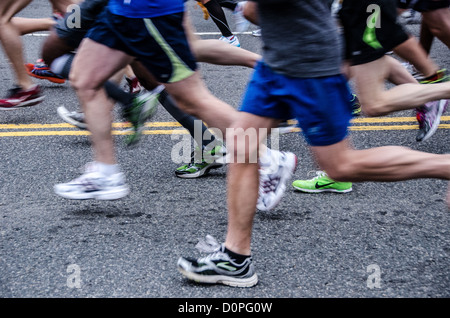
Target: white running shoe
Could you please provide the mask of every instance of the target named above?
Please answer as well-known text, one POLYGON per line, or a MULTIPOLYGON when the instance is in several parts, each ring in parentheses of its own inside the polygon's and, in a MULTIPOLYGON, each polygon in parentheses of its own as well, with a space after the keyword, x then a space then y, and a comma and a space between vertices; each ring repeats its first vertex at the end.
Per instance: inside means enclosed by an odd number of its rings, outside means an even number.
POLYGON ((235 20, 236 31, 239 32, 243 32, 247 31, 250 25, 250 22, 244 17, 243 12, 243 8, 245 4, 248 1, 244 1, 237 3, 237 4, 233 13, 234 20, 235 20))
POLYGON ((86 164, 86 172, 79 177, 67 183, 57 184, 53 187, 56 194, 68 199, 81 200, 89 199, 106 200, 114 200, 122 198, 129 194, 129 187, 126 185, 123 173, 117 173, 110 176, 106 176, 99 172, 99 170, 95 163, 86 164))
POLYGON ((69 111, 63 106, 61 106, 57 108, 57 112, 60 117, 66 122, 72 125, 76 126, 81 129, 87 129, 87 125, 84 118, 84 113, 80 111, 69 111))
POLYGON ((272 156, 273 161, 269 167, 262 166, 259 170, 260 175, 259 190, 259 195, 257 205, 257 209, 261 211, 267 211, 273 209, 281 200, 286 188, 286 185, 292 176, 297 166, 297 157, 295 154, 287 152, 280 152, 271 150, 272 153, 278 153, 278 156, 272 156))
POLYGON ((261 37, 261 29, 257 29, 252 31, 252 35, 256 37, 261 37))
POLYGON ((240 47, 240 43, 238 39, 235 35, 233 35, 228 37, 222 36, 218 39, 225 42, 227 42, 229 44, 234 45, 232 46, 240 47))

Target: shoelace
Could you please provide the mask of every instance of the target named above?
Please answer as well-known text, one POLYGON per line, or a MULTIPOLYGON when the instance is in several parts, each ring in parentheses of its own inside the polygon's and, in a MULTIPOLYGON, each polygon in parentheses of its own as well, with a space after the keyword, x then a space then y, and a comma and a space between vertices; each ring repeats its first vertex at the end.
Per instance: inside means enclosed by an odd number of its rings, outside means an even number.
MULTIPOLYGON (((82 171, 82 175, 72 181, 75 183, 77 183, 81 184, 86 187, 91 187, 98 188, 98 186, 100 178, 95 173, 99 173, 98 165, 94 162, 88 162, 84 167, 84 171, 82 171)), ((101 178, 102 180, 107 180, 107 178, 101 178)), ((106 182, 102 181, 102 184, 106 182)))
POLYGON ((199 239, 198 243, 195 245, 196 249, 203 253, 208 253, 208 255, 199 259, 200 262, 217 259, 221 259, 223 258, 225 253, 223 251, 222 244, 219 244, 215 238, 208 234, 204 239, 199 239))
POLYGON ((191 154, 191 159, 190 163, 187 164, 187 167, 191 167, 197 165, 195 164, 199 164, 203 163, 203 154, 202 153, 201 159, 202 161, 200 162, 197 161, 198 157, 198 156, 195 155, 201 150, 197 147, 191 154))
POLYGON ((201 164, 205 162, 206 162, 204 154, 208 154, 208 156, 213 157, 215 157, 217 154, 218 148, 217 150, 215 146, 209 153, 207 152, 201 151, 200 148, 196 147, 196 148, 191 154, 191 160, 188 166, 193 166, 196 164, 201 164), (199 156, 196 156, 197 153, 201 152, 201 160, 203 161, 199 162, 196 162, 196 158, 197 160, 199 156))
POLYGON ((327 175, 325 172, 321 171, 316 171, 316 177, 313 178, 313 180, 316 180, 323 177, 326 177, 327 175))
POLYGON ((207 253, 211 253, 219 251, 221 248, 221 244, 219 244, 215 238, 208 234, 209 235, 206 235, 204 239, 199 239, 199 240, 195 247, 201 252, 207 253))

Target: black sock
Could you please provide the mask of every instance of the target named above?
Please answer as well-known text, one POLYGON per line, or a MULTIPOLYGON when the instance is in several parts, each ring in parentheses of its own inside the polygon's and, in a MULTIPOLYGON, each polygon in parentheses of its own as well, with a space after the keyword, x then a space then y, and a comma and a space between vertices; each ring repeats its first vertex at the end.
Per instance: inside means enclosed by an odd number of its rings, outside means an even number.
POLYGON ((121 103, 123 109, 125 109, 133 104, 133 100, 134 98, 133 94, 126 92, 118 86, 112 82, 111 81, 107 81, 104 85, 105 90, 108 96, 118 102, 121 103))
POLYGON ((226 252, 234 262, 238 264, 242 264, 246 259, 250 257, 250 255, 246 255, 238 254, 232 251, 231 251, 225 247, 224 248, 224 252, 226 252))
MULTIPOLYGON (((192 138, 194 138, 195 121, 199 119, 182 111, 176 104, 172 98, 165 89, 159 94, 159 100, 162 106, 168 111, 170 115, 186 129, 188 130, 192 138)), ((209 131, 205 124, 202 121, 202 146, 205 147, 210 143, 216 139, 209 131)))
POLYGON ((215 0, 210 1, 204 5, 207 9, 212 19, 216 25, 219 29, 223 36, 228 37, 234 35, 231 31, 227 22, 225 14, 222 8, 219 3, 215 0))

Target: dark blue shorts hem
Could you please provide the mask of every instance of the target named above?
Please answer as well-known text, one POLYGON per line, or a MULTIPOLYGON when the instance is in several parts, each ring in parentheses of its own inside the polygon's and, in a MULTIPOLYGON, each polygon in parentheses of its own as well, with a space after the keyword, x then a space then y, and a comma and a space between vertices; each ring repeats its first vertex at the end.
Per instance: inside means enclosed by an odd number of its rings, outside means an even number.
POLYGON ((253 76, 248 85, 247 91, 244 97, 240 111, 249 113, 259 116, 272 118, 280 120, 296 119, 306 141, 312 146, 325 146, 334 144, 341 141, 347 137, 352 115, 351 94, 345 78, 341 74, 326 77, 314 78, 294 78, 273 72, 264 62, 259 62, 255 69, 253 76))

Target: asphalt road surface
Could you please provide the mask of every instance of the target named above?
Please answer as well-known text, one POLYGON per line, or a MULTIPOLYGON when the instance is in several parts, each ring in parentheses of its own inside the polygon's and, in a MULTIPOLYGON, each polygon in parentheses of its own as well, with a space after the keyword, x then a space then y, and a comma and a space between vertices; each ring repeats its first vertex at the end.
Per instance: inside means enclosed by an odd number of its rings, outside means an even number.
MULTIPOLYGON (((177 178, 173 172, 180 164, 173 161, 170 153, 185 134, 161 105, 156 117, 150 122, 139 145, 129 149, 124 144, 123 119, 117 114, 114 130, 119 161, 131 188, 130 196, 118 201, 72 201, 55 196, 52 185, 79 177, 85 163, 92 159, 89 137, 85 132, 63 122, 56 113, 57 106, 63 105, 72 110, 78 109, 78 99, 68 83, 60 85, 35 79, 43 88, 46 98, 40 105, 0 114, 0 297, 13 298, 112 298, 296 298, 450 297, 450 218, 444 199, 448 183, 440 180, 417 180, 394 183, 356 183, 349 194, 306 194, 297 192, 289 186, 282 202, 274 211, 257 213, 253 233, 253 256, 260 281, 258 285, 249 289, 199 285, 186 281, 177 270, 176 261, 181 256, 200 256, 194 247, 198 239, 209 233, 220 241, 224 239, 227 222, 226 189, 226 168, 221 168, 202 178, 187 180, 177 178)), ((413 111, 401 112, 372 121, 363 116, 355 120, 351 135, 357 149, 388 145, 399 145, 434 153, 449 153, 450 115, 448 109, 439 129, 431 139, 422 143, 415 142, 417 127, 413 111)), ((251 72, 249 68, 234 66, 200 65, 206 85, 215 95, 237 108, 251 72)), ((294 179, 312 178, 317 168, 303 140, 296 132, 280 136, 279 149, 295 152, 300 158, 294 179)), ((219 32, 211 20, 204 20, 200 9, 190 0, 188 7, 197 31, 204 38, 219 38, 219 32)), ((40 57, 40 49, 48 32, 39 32, 23 37, 25 61, 33 62, 40 57)), ((47 1, 35 0, 19 15, 25 17, 49 17, 52 11, 47 1)), ((2 52, 0 58, 0 92, 4 95, 14 82, 14 76, 2 52)), ((257 27, 252 25, 248 32, 237 35, 244 49, 261 52, 261 39, 250 35, 257 27)), ((449 49, 436 40, 431 55, 441 67, 450 69, 449 49)), ((407 25, 414 35, 418 35, 419 25, 407 25)), ((229 14, 230 25, 235 25, 229 14)))

